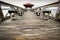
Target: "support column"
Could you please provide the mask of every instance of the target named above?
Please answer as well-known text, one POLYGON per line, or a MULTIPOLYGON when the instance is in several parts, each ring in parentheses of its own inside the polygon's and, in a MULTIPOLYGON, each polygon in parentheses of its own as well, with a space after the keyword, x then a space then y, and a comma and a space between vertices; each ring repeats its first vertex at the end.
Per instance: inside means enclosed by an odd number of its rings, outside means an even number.
POLYGON ((56 18, 56 20, 60 20, 60 3, 59 2, 59 6, 57 7, 59 7, 57 11, 56 18))
POLYGON ((0 20, 1 22, 4 18, 1 7, 1 3, 0 5, 0 20))
POLYGON ((27 7, 24 8, 27 10, 27 7))
POLYGON ((31 12, 32 11, 32 7, 30 7, 31 12))
MULTIPOLYGON (((10 19, 12 20, 13 19, 12 14, 14 13, 10 13, 10 19)), ((10 7, 11 9, 12 12, 14 8, 13 6, 10 7)))
MULTIPOLYGON (((43 12, 43 20, 45 17, 46 13, 43 12)), ((44 7, 43 10, 43 11, 47 11, 46 10, 47 7, 44 7)))
POLYGON ((43 20, 45 16, 45 13, 43 13, 43 20))

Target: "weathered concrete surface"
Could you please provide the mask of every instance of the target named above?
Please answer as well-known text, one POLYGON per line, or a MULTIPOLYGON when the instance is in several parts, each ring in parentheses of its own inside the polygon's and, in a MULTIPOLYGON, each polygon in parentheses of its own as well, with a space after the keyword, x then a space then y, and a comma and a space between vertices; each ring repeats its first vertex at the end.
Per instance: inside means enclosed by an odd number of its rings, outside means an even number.
POLYGON ((60 23, 58 23, 54 21, 49 19, 47 20, 43 20, 42 16, 36 16, 33 12, 29 11, 25 12, 25 14, 21 17, 19 17, 19 20, 13 20, 15 21, 8 19, 10 20, 7 20, 0 24, 0 40, 60 40, 60 23))

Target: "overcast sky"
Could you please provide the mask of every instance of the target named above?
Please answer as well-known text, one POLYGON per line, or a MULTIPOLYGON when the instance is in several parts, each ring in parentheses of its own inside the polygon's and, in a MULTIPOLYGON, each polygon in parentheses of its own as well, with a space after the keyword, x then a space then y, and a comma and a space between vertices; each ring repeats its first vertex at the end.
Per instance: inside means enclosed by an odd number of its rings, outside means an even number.
POLYGON ((57 0, 0 0, 14 5, 24 8, 23 4, 27 3, 31 3, 35 5, 34 6, 33 8, 35 8, 41 6, 48 4, 59 1, 57 0))

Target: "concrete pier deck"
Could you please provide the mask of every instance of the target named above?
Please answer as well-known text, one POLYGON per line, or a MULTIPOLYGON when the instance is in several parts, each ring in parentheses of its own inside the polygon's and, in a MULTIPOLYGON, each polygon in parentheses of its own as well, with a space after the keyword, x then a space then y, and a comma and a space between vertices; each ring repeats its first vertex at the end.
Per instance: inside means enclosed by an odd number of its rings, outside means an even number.
POLYGON ((28 11, 26 12, 21 16, 18 16, 19 19, 17 20, 13 20, 9 19, 5 21, 0 24, 0 40, 60 40, 60 23, 57 22, 50 19, 46 20, 45 19, 44 21, 42 16, 37 16, 33 13, 35 12, 28 11))

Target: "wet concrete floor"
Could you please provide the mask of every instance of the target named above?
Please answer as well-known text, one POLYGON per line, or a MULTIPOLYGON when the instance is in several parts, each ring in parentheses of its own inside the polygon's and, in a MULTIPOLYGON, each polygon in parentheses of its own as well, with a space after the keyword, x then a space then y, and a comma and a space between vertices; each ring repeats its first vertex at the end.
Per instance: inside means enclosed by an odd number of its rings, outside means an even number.
POLYGON ((60 23, 57 22, 49 19, 47 20, 43 20, 43 17, 41 16, 36 16, 33 12, 29 11, 25 12, 22 16, 18 16, 18 20, 13 20, 9 19, 5 21, 0 24, 0 40, 60 40, 60 23))

